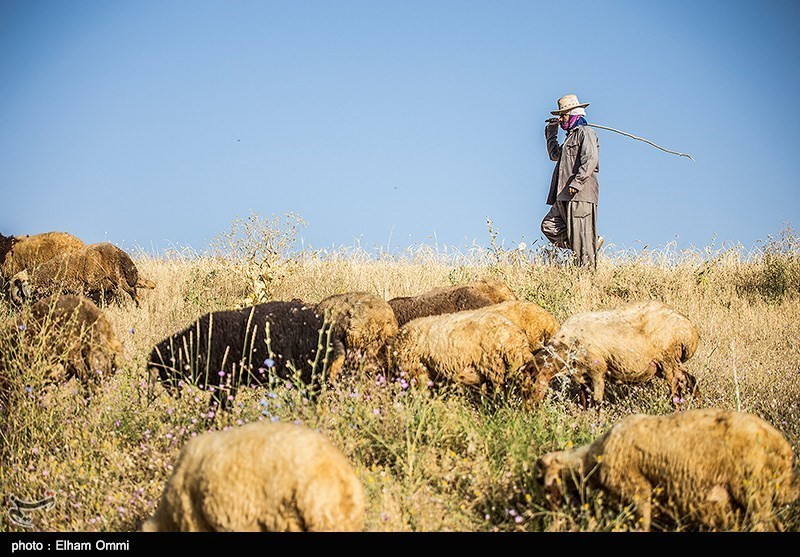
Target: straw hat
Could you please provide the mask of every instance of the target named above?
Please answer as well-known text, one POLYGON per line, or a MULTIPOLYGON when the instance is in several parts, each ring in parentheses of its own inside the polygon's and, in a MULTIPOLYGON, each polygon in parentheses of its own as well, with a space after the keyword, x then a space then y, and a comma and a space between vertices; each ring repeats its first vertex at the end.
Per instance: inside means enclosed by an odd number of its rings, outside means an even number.
MULTIPOLYGON (((567 113, 576 108, 582 109, 588 106, 591 103, 580 103, 577 96, 573 94, 568 94, 558 99, 558 110, 551 111, 551 114, 555 115, 559 115, 567 113)), ((583 111, 584 115, 585 111, 583 111)))

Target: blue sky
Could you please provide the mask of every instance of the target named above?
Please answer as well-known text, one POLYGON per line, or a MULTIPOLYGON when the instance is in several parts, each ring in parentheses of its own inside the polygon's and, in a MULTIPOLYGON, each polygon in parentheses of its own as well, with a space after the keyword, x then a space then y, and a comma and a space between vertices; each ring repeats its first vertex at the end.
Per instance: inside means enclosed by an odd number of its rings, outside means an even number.
POLYGON ((610 131, 600 130, 600 196, 598 226, 607 243, 621 249, 755 246, 789 225, 799 228, 798 140, 793 128, 800 77, 800 3, 793 1, 590 1, 556 2, 493 0, 286 0, 0 0, 0 233, 20 235, 63 229, 90 243, 103 241, 154 252, 181 245, 201 252, 236 219, 254 211, 266 217, 297 213, 308 223, 298 234, 305 247, 396 250, 424 243, 461 250, 489 243, 488 218, 504 246, 544 244, 540 229, 553 164, 546 155, 543 124, 561 95, 572 92, 588 103, 587 120, 648 139, 665 148, 691 154, 695 162, 610 131))

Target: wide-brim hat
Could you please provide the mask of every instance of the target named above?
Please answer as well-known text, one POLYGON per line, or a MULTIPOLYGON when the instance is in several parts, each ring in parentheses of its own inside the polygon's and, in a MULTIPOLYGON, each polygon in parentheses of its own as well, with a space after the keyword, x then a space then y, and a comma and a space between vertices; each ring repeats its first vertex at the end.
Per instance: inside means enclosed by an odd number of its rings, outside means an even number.
POLYGON ((558 109, 550 112, 554 115, 559 115, 567 113, 573 109, 578 108, 586 108, 591 103, 580 103, 577 96, 573 94, 569 94, 558 99, 558 109))

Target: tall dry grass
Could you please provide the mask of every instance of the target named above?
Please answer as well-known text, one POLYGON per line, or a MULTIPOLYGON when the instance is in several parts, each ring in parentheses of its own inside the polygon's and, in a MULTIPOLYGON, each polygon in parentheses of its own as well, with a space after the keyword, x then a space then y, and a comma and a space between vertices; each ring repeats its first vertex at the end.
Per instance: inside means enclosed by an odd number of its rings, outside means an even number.
MULTIPOLYGON (((510 400, 480 398, 449 388, 432 396, 417 394, 404 382, 353 373, 340 383, 329 385, 313 403, 298 386, 282 383, 274 388, 241 389, 230 412, 207 420, 208 393, 193 391, 177 400, 159 388, 153 401, 147 398, 146 360, 154 344, 207 312, 246 305, 267 291, 270 299, 318 301, 329 294, 362 289, 387 299, 489 276, 504 280, 520 298, 535 301, 563 320, 576 312, 609 308, 624 302, 658 298, 687 315, 700 328, 700 346, 686 368, 697 377, 701 398, 687 400, 687 407, 714 406, 750 412, 763 417, 785 434, 800 459, 800 239, 790 228, 749 254, 737 248, 628 252, 606 245, 595 273, 562 264, 563 255, 544 249, 477 248, 465 254, 430 246, 417 246, 395 253, 367 253, 359 249, 288 252, 294 237, 280 233, 247 240, 271 242, 265 256, 252 251, 254 270, 244 272, 242 259, 222 246, 213 256, 180 249, 157 257, 140 251, 133 255, 142 275, 156 282, 156 289, 144 292, 141 308, 127 302, 104 308, 126 350, 118 372, 89 401, 75 382, 46 387, 40 379, 41 367, 55 355, 43 350, 33 359, 8 348, 16 329, 7 326, 0 334, 0 373, 13 394, 0 412, 0 492, 5 502, 12 495, 31 501, 53 491, 56 506, 29 513, 35 531, 134 531, 154 510, 178 452, 187 440, 211 428, 224 429, 255 420, 298 421, 323 432, 349 455, 366 489, 368 531, 605 531, 634 529, 633 509, 614 509, 595 493, 585 492, 582 504, 551 512, 532 480, 532 464, 540 453, 588 442, 621 417, 633 412, 662 413, 672 412, 666 383, 659 379, 640 387, 609 386, 609 403, 600 410, 582 410, 569 395, 568 386, 556 384, 551 395, 533 412, 510 400)), ((787 531, 800 531, 799 503, 778 511, 787 531)), ((682 532, 692 527, 680 522, 653 522, 656 529, 682 532)), ((25 531, 2 511, 0 521, 3 531, 25 531)), ((19 311, 3 304, 0 317, 6 322, 19 311)))

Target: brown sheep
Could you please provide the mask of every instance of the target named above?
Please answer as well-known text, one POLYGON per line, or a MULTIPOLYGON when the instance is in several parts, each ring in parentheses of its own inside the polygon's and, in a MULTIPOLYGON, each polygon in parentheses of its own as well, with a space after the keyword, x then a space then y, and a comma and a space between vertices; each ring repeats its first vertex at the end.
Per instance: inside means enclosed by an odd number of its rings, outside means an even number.
POLYGON ((365 496, 363 487, 350 461, 328 438, 306 426, 289 423, 262 422, 251 423, 229 430, 207 432, 188 441, 182 450, 154 515, 142 524, 141 530, 145 532, 297 532, 355 532, 363 530, 365 513, 365 496))
POLYGON ((537 352, 533 361, 529 364, 530 372, 537 376, 537 385, 533 400, 542 400, 546 394, 551 379, 558 373, 564 373, 580 385, 591 382, 593 402, 600 404, 604 398, 605 382, 609 380, 630 383, 641 383, 651 380, 654 376, 663 377, 668 383, 675 408, 679 407, 685 393, 695 393, 696 378, 680 366, 695 353, 699 340, 698 330, 689 319, 660 301, 629 304, 615 309, 577 314, 565 320, 555 335, 537 352))
POLYGON ((561 504, 570 491, 580 485, 602 490, 624 505, 633 504, 642 530, 649 532, 653 515, 662 511, 676 519, 710 529, 727 530, 735 527, 741 519, 750 519, 754 530, 771 530, 780 529, 774 513, 777 507, 790 504, 800 497, 800 480, 795 469, 792 447, 780 432, 767 422, 755 415, 714 408, 703 408, 661 416, 638 414, 625 417, 592 442, 583 446, 545 454, 536 461, 535 475, 553 509, 561 504))
POLYGON ((60 295, 42 299, 30 306, 30 313, 22 312, 8 326, 17 329, 17 333, 9 338, 14 339, 20 354, 30 354, 32 358, 42 353, 47 356, 48 368, 44 378, 45 383, 55 383, 75 378, 81 382, 90 395, 103 379, 116 373, 118 360, 123 355, 123 348, 116 335, 111 324, 100 308, 87 298, 71 295, 60 295))
POLYGON ((346 353, 344 368, 352 370, 359 369, 372 374, 387 367, 387 343, 397 332, 399 328, 395 314, 390 305, 385 300, 367 292, 350 292, 328 296, 315 306, 317 311, 333 324, 333 335, 343 341, 346 353))
POLYGON ((20 284, 13 288, 11 281, 12 277, 24 270, 32 270, 45 261, 62 254, 80 250, 85 246, 84 242, 71 234, 64 232, 53 231, 39 234, 20 236, 5 236, 0 233, 0 284, 15 303, 22 303, 25 294, 18 290, 20 284))
POLYGON ((398 326, 402 326, 409 321, 416 318, 478 308, 517 298, 508 286, 498 280, 487 279, 470 283, 448 287, 434 289, 415 296, 399 297, 392 298, 388 302, 393 309, 397 318, 398 326))
POLYGON ((34 269, 17 274, 18 280, 24 280, 26 272, 32 299, 36 300, 42 297, 58 293, 85 295, 98 304, 104 303, 109 299, 117 297, 122 292, 127 293, 138 307, 141 301, 136 289, 143 288, 151 289, 155 287, 155 283, 140 276, 137 268, 130 256, 120 248, 107 242, 88 245, 77 251, 61 254, 39 265, 34 269))
POLYGON ((404 373, 419 386, 424 388, 444 384, 457 384, 478 386, 482 392, 507 392, 518 387, 524 395, 533 388, 532 377, 522 373, 523 367, 534 357, 526 332, 506 317, 496 312, 482 312, 478 310, 465 310, 457 312, 423 317, 412 320, 401 326, 390 343, 390 368, 394 377, 403 377, 404 373))

